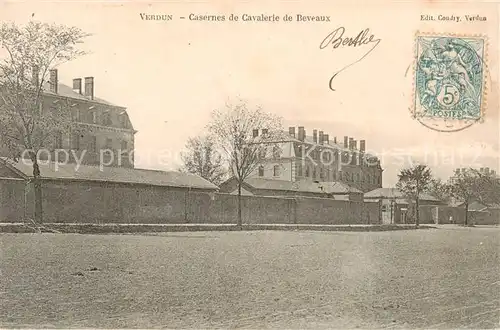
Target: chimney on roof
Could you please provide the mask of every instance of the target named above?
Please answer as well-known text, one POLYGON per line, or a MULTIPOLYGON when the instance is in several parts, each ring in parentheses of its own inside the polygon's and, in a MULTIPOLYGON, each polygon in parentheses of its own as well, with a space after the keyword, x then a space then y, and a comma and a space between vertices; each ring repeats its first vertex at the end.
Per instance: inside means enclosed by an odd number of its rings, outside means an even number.
POLYGON ((89 97, 92 101, 94 98, 94 77, 85 77, 85 96, 89 97))
POLYGON ((335 135, 333 142, 335 144, 337 144, 337 138, 335 135))
POLYGON ((461 169, 460 168, 456 168, 458 169, 455 169, 455 173, 456 175, 460 174, 461 169))
POLYGON ((349 137, 348 148, 352 150, 353 148, 353 143, 354 139, 351 137, 349 137))
POLYGON ((480 169, 480 173, 484 173, 484 169, 482 166, 480 169))
POLYGON ((52 92, 57 94, 58 92, 58 73, 57 69, 52 69, 48 72, 50 72, 49 76, 50 90, 52 92))
POLYGON ((295 138, 295 127, 289 127, 289 135, 294 138, 295 138))
POLYGON ((485 173, 486 175, 490 174, 490 173, 489 169, 490 171, 489 167, 486 167, 485 169, 485 173))
POLYGON ((303 126, 299 126, 298 129, 298 138, 300 141, 304 141, 305 139, 305 130, 303 126))
POLYGON ((344 136, 344 142, 343 146, 346 150, 348 147, 348 138, 349 140, 348 136, 344 136))
POLYGON ((82 79, 80 78, 76 78, 74 79, 73 80, 73 91, 81 95, 82 93, 82 79))
POLYGON ((329 138, 329 134, 324 134, 324 142, 326 142, 326 144, 330 144, 329 138))
POLYGON ((324 133, 323 131, 319 131, 319 141, 318 139, 319 144, 323 144, 324 140, 324 133))
POLYGON ((318 137, 317 139, 318 133, 316 129, 314 129, 313 132, 313 143, 318 143, 318 137))
POLYGON ((364 153, 366 150, 366 140, 360 140, 360 151, 364 153))
POLYGON ((253 129, 253 138, 254 138, 258 137, 259 133, 259 130, 257 129, 253 129))
POLYGON ((354 140, 353 138, 353 149, 356 150, 357 150, 357 140, 354 140))

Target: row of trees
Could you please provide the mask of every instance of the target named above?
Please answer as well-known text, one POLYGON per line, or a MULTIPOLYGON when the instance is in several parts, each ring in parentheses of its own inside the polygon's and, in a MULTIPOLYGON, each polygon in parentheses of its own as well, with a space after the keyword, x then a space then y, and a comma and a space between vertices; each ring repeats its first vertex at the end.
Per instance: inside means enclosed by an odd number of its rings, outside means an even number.
POLYGON ((398 176, 397 188, 410 200, 415 202, 415 220, 416 226, 419 226, 420 219, 419 208, 421 194, 426 193, 444 202, 454 202, 464 206, 465 212, 465 225, 468 225, 468 209, 470 204, 475 201, 487 206, 500 203, 500 182, 496 176, 488 173, 483 173, 473 168, 468 168, 463 171, 457 172, 449 182, 443 182, 442 180, 434 178, 430 169, 425 165, 415 165, 415 166, 401 170, 398 176))

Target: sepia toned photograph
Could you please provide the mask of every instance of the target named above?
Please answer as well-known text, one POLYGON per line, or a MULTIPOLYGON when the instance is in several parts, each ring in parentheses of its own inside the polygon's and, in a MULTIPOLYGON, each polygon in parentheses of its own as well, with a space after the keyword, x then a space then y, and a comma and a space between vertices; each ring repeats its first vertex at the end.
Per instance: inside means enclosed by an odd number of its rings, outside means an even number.
POLYGON ((499 64, 500 2, 393 1, 271 1, 264 3, 240 1, 11 1, 0 1, 0 329, 500 329, 500 121, 499 64))

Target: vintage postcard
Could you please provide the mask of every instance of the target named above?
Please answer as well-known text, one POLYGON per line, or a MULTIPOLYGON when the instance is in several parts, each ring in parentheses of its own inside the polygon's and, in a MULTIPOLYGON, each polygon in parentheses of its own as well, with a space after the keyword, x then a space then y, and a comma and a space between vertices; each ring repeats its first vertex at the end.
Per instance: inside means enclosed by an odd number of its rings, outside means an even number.
POLYGON ((469 329, 500 328, 500 174, 499 64, 500 2, 400 1, 185 1, 4 1, 0 1, 0 328, 105 328, 276 329, 329 328, 469 329))

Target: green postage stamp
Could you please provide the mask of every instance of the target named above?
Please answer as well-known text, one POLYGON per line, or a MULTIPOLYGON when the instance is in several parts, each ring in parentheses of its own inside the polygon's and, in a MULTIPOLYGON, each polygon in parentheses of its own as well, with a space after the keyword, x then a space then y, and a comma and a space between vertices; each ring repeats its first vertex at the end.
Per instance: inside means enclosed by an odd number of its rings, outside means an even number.
POLYGON ((414 82, 413 114, 416 119, 429 128, 441 131, 457 131, 466 128, 479 121, 483 120, 486 101, 486 84, 487 80, 486 53, 487 40, 483 36, 426 35, 417 33, 416 38, 416 47, 414 73, 414 82))

